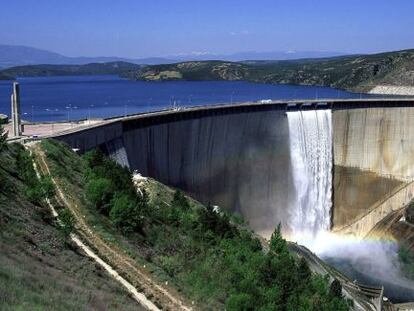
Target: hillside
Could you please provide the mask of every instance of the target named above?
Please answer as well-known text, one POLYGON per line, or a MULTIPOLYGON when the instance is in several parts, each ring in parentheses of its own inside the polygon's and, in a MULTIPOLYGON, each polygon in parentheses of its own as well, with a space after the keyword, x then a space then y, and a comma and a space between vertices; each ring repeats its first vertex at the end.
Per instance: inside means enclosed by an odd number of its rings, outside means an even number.
POLYGON ((125 73, 121 75, 133 79, 150 81, 181 80, 193 81, 198 80, 243 80, 260 83, 277 83, 326 86, 355 91, 368 91, 378 85, 397 85, 414 86, 414 50, 401 51, 377 54, 339 57, 319 59, 306 59, 291 61, 250 61, 238 63, 216 61, 200 62, 189 62, 165 65, 146 66, 134 72, 125 73))
POLYGON ((0 147, 0 293, 0 310, 97 310, 142 310, 114 280, 101 268, 83 254, 77 247, 70 243, 51 215, 49 209, 40 202, 30 158, 21 145, 14 144, 4 147, 0 147))
POLYGON ((0 71, 0 76, 2 75, 6 77, 25 77, 48 76, 80 75, 96 75, 109 74, 118 75, 122 73, 127 74, 140 68, 140 65, 124 62, 112 62, 108 63, 94 63, 83 65, 34 65, 13 67, 0 71))

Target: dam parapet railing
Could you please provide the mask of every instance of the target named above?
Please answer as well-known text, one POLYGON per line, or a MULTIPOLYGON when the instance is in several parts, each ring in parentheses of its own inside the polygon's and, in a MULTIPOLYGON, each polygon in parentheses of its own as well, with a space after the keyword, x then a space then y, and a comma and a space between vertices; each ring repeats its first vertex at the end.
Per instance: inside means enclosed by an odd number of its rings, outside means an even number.
POLYGON ((393 98, 376 98, 354 99, 325 99, 293 100, 274 100, 265 103, 260 101, 236 103, 231 104, 227 103, 208 105, 201 105, 188 107, 183 107, 147 112, 138 113, 124 116, 117 116, 103 119, 101 122, 71 129, 43 136, 44 137, 57 137, 106 125, 117 122, 137 121, 142 126, 146 126, 149 124, 155 124, 162 122, 175 121, 209 116, 258 111, 272 111, 276 110, 283 111, 293 111, 323 109, 342 110, 351 109, 374 108, 413 107, 414 107, 414 97, 393 98))

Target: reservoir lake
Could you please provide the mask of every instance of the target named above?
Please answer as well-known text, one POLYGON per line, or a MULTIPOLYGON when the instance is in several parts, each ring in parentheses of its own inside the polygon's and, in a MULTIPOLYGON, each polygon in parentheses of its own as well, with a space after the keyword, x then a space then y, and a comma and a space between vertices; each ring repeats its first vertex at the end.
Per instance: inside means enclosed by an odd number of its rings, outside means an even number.
MULTIPOLYGON (((77 120, 91 118, 105 118, 168 109, 175 106, 180 107, 243 102, 271 99, 276 100, 299 99, 349 98, 370 97, 370 95, 348 92, 326 87, 304 86, 276 84, 259 84, 239 81, 235 82, 225 81, 179 81, 157 82, 132 81, 109 75, 101 75, 99 76, 63 76, 19 78, 22 119, 29 121, 54 121, 77 120)), ((12 90, 12 81, 0 81, 0 113, 10 115, 10 97, 12 90)))

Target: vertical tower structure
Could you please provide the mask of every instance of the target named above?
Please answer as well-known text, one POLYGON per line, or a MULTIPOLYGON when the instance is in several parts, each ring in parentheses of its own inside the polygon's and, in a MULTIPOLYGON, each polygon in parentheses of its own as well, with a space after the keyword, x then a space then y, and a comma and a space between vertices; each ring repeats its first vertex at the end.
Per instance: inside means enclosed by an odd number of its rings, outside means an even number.
POLYGON ((21 129, 21 125, 20 104, 20 96, 19 83, 14 81, 13 86, 13 92, 11 96, 11 102, 12 122, 12 133, 14 137, 16 137, 21 136, 22 132, 21 129))

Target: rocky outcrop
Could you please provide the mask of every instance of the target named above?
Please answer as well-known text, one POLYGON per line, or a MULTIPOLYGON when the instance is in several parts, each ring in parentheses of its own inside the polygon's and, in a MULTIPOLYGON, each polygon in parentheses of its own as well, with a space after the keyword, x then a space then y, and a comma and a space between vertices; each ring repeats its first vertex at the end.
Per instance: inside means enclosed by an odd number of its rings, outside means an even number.
POLYGON ((412 86, 403 86, 383 85, 379 85, 374 87, 368 92, 371 94, 375 94, 394 95, 401 95, 414 96, 414 87, 412 86))

